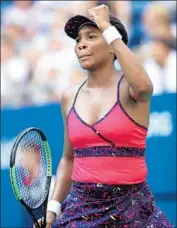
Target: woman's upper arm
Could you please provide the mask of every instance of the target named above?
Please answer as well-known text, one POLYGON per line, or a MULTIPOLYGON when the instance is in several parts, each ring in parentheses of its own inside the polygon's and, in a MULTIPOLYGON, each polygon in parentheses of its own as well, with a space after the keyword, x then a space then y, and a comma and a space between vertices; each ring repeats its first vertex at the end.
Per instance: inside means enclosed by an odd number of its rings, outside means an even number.
POLYGON ((125 89, 126 87, 126 91, 128 94, 130 99, 133 101, 137 103, 138 102, 148 103, 150 100, 152 95, 153 89, 153 88, 150 84, 149 90, 145 91, 143 91, 140 93, 139 94, 135 93, 135 92, 131 87, 126 79, 127 78, 124 78, 123 82, 125 89))
POLYGON ((67 117, 68 103, 70 103, 69 100, 70 100, 68 94, 64 92, 61 99, 61 110, 63 119, 64 131, 64 139, 63 156, 61 157, 69 159, 73 159, 73 147, 69 139, 68 130, 67 121, 67 117))
POLYGON ((82 84, 84 82, 77 84, 70 87, 66 89, 63 93, 61 97, 61 110, 63 118, 64 130, 64 143, 63 158, 72 159, 74 158, 73 153, 73 147, 70 140, 69 141, 68 126, 67 121, 67 117, 70 111, 74 101, 74 99, 79 88, 82 84))

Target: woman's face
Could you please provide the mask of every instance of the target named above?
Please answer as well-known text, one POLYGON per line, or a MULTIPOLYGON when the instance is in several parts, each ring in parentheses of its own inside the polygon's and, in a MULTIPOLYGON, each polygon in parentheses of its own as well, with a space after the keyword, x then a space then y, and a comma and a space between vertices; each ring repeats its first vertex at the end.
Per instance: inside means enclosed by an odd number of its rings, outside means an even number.
POLYGON ((110 47, 105 40, 102 35, 101 31, 97 28, 90 26, 87 25, 80 29, 78 36, 76 40, 75 52, 79 60, 80 64, 83 69, 89 70, 93 70, 98 68, 108 61, 112 60, 113 61, 114 56, 110 51, 110 47))

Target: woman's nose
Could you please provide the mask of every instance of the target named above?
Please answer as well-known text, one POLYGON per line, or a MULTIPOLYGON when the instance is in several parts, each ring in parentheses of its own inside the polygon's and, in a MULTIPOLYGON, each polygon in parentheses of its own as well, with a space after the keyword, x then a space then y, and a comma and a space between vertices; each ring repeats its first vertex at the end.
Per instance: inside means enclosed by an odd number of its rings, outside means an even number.
POLYGON ((78 46, 79 51, 80 50, 88 48, 87 47, 87 45, 83 42, 81 42, 78 46))

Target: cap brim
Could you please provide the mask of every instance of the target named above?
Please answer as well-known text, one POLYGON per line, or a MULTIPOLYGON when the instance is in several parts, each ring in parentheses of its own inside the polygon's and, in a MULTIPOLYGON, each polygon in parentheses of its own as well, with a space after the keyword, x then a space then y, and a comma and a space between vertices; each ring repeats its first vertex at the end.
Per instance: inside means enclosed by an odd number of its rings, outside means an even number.
POLYGON ((73 39, 76 39, 78 35, 79 30, 84 26, 86 25, 90 25, 98 28, 95 22, 94 22, 88 18, 84 16, 80 15, 77 15, 73 17, 68 20, 66 24, 64 29, 67 35, 73 39))

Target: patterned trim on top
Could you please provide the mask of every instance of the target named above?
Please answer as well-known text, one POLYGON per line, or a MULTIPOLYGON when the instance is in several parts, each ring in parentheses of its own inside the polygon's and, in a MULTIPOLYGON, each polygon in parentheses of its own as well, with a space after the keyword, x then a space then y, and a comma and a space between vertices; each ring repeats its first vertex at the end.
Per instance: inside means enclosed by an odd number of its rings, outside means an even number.
POLYGON ((145 148, 126 147, 120 147, 102 146, 96 146, 94 147, 81 148, 79 149, 75 148, 74 151, 74 156, 77 157, 86 157, 103 156, 115 156, 132 157, 137 157, 141 156, 141 157, 145 155, 145 148))

